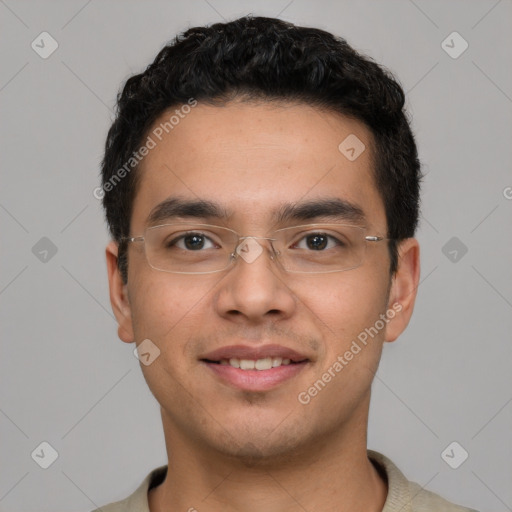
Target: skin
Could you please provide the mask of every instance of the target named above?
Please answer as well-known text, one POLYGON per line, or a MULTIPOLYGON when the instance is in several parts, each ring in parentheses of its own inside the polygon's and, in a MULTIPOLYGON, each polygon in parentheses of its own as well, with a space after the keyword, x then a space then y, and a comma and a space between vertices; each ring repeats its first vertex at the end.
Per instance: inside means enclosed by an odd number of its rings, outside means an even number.
MULTIPOLYGON (((147 264, 142 243, 129 244, 128 284, 124 284, 117 269, 117 244, 111 241, 106 250, 111 303, 119 325, 119 338, 128 344, 149 338, 162 352, 150 366, 141 366, 146 381, 160 405, 169 464, 166 480, 149 492, 150 511, 245 511, 382 511, 388 488, 367 456, 367 427, 371 384, 380 359, 383 343, 394 341, 406 327, 412 314, 419 277, 419 246, 414 238, 401 242, 398 272, 390 277, 387 243, 368 244, 364 264, 353 270, 331 274, 297 275, 282 272, 266 253, 251 264, 241 260, 226 271, 210 275, 190 276, 155 271, 147 264), (225 384, 199 360, 201 355, 223 346, 238 344, 257 346, 275 342, 307 355, 310 361, 298 375, 266 392, 247 392, 225 384), (296 399, 325 373, 365 328, 372 326, 396 302, 403 309, 305 406, 296 399)), ((224 224, 244 235, 266 236, 275 224, 272 211, 283 204, 336 197, 358 205, 365 213, 367 234, 387 234, 384 206, 372 176, 371 133, 362 123, 301 104, 232 102, 222 107, 199 104, 145 157, 138 171, 142 173, 131 220, 131 235, 143 235, 146 218, 156 205, 170 196, 215 201, 233 213, 224 224), (338 145, 350 134, 355 134, 368 148, 352 163, 339 152, 338 145)), ((219 224, 219 220, 205 219, 199 222, 219 224)))

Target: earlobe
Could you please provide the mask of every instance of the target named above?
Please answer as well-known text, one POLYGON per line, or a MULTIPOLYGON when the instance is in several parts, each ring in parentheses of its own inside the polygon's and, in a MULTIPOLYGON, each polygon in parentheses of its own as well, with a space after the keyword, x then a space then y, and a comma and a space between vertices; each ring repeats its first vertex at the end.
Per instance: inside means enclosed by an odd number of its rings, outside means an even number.
POLYGON ((393 277, 389 295, 388 311, 394 310, 395 314, 386 327, 386 335, 385 340, 391 342, 397 339, 400 334, 404 331, 408 324, 412 315, 419 281, 420 269, 420 254, 418 241, 413 238, 408 238, 399 243, 398 250, 398 267, 396 272, 393 277))
POLYGON ((106 258, 109 286, 109 290, 111 305, 118 324, 118 335, 121 340, 125 342, 130 343, 134 341, 134 336, 132 322, 131 309, 127 292, 127 285, 123 283, 122 278, 117 265, 118 255, 118 244, 114 241, 110 241, 106 248, 106 258))

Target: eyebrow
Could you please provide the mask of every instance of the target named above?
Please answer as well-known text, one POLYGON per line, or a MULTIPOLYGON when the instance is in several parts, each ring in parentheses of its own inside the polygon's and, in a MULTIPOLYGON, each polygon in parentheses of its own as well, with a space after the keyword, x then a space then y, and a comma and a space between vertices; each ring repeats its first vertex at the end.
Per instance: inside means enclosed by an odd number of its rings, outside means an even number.
POLYGON ((152 209, 146 221, 146 225, 156 225, 163 221, 169 220, 180 217, 206 219, 206 218, 225 219, 230 217, 229 212, 214 202, 207 200, 189 200, 176 197, 170 197, 165 200, 152 209))
MULTIPOLYGON (((365 219, 364 211, 359 206, 339 198, 325 198, 306 202, 283 204, 273 212, 277 223, 282 224, 292 221, 304 221, 318 219, 340 221, 348 221, 356 223, 364 223, 365 219)), ((213 201, 201 199, 193 200, 176 197, 169 197, 152 209, 146 221, 147 226, 154 225, 177 218, 212 219, 228 220, 234 214, 213 201)))
POLYGON ((364 223, 366 219, 364 212, 362 208, 348 201, 337 198, 327 198, 300 203, 283 205, 277 212, 277 222, 284 223, 293 220, 303 221, 307 220, 320 219, 339 221, 348 221, 356 223, 364 223))

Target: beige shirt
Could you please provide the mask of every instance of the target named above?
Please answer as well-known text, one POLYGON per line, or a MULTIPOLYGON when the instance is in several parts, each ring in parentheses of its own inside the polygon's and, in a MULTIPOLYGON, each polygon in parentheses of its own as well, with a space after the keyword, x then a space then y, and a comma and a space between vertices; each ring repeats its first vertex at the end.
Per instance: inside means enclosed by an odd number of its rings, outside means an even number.
MULTIPOLYGON (((477 511, 448 502, 438 495, 424 489, 416 483, 408 481, 403 474, 391 460, 377 452, 368 449, 368 456, 388 483, 388 494, 382 512, 477 512, 477 511)), ((150 473, 134 493, 126 499, 105 506, 92 512, 150 512, 148 504, 148 491, 162 482, 166 476, 167 466, 161 466, 150 473)))

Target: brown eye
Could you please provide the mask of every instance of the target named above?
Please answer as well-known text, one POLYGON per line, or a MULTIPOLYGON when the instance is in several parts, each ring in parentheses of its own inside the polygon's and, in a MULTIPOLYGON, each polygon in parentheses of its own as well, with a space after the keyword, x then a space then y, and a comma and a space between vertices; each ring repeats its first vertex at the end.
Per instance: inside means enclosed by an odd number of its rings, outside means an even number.
POLYGON ((190 250, 196 250, 201 249, 204 247, 205 243, 205 237, 201 235, 191 235, 184 237, 183 241, 186 248, 190 250))
POLYGON ((191 233, 186 233, 175 237, 166 244, 166 249, 172 249, 176 248, 188 251, 199 251, 205 249, 219 248, 209 237, 202 233, 198 232, 193 232, 191 233))
POLYGON ((308 248, 312 250, 322 250, 326 248, 328 244, 328 236, 324 234, 313 234, 315 235, 310 235, 306 237, 306 243, 308 248))

